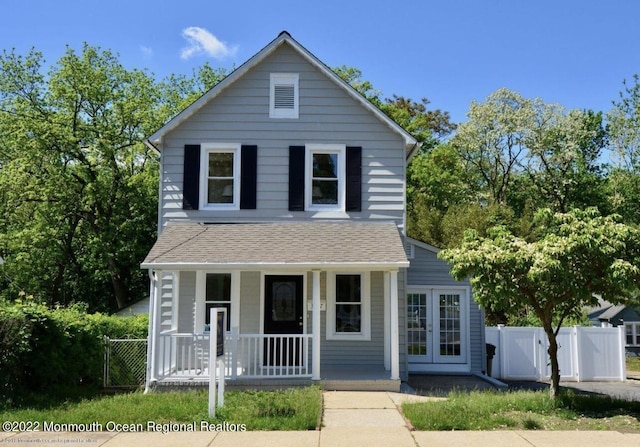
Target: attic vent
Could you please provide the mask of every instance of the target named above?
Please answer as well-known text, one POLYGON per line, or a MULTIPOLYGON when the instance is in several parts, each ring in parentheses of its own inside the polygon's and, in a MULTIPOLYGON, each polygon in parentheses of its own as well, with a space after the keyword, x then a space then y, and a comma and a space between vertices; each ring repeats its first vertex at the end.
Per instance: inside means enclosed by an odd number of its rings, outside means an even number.
POLYGON ((274 105, 275 109, 288 109, 293 110, 295 106, 295 89, 293 85, 274 85, 274 105))
POLYGON ((407 241, 405 241, 405 249, 406 255, 408 259, 414 259, 415 255, 415 250, 414 252, 415 247, 414 245, 407 241))
POLYGON ((272 73, 270 77, 270 118, 298 118, 298 87, 299 75, 287 73, 272 73))

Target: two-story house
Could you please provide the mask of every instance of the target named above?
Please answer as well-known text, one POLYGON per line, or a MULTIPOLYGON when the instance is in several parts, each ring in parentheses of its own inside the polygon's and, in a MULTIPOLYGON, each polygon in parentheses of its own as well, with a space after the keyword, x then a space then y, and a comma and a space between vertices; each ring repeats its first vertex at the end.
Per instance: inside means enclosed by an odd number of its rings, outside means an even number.
POLYGON ((151 276, 150 323, 147 386, 207 381, 209 308, 227 308, 226 378, 237 383, 286 383, 290 381, 321 381, 326 388, 373 388, 397 390, 410 371, 478 373, 484 369, 484 331, 482 314, 473 301, 468 283, 454 282, 446 264, 436 258, 437 249, 405 237, 406 165, 419 145, 416 139, 363 97, 285 31, 264 48, 147 139, 147 143, 161 154, 158 240, 142 264, 151 276))

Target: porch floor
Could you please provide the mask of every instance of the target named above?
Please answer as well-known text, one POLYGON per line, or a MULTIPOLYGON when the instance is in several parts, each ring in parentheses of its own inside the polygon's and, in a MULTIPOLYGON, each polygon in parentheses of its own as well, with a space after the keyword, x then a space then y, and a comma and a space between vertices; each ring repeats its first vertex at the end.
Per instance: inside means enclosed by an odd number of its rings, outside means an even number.
MULTIPOLYGON (((371 391, 393 391, 397 392, 400 390, 401 380, 390 380, 390 371, 386 371, 382 366, 343 365, 339 366, 324 367, 321 371, 321 379, 319 383, 322 388, 326 390, 371 391)), ((282 377, 244 378, 239 377, 235 380, 227 379, 224 385, 229 389, 247 389, 251 388, 272 389, 300 386, 307 386, 318 383, 310 378, 290 378, 282 377)), ((208 387, 208 370, 206 369, 199 375, 192 378, 174 378, 168 377, 157 382, 156 387, 164 389, 208 387)))

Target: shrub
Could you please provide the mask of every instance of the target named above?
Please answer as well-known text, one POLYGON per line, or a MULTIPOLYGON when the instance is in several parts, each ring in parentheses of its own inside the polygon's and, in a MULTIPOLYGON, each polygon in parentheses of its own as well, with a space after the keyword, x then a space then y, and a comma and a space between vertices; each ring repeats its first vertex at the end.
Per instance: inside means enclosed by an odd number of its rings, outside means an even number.
POLYGON ((99 386, 102 378, 104 355, 104 335, 114 338, 134 337, 146 339, 148 318, 144 316, 125 318, 100 314, 87 314, 84 306, 76 305, 66 308, 50 309, 27 298, 13 302, 0 301, 0 385, 0 396, 4 402, 17 403, 26 396, 34 394, 55 395, 68 388, 82 385, 99 386))

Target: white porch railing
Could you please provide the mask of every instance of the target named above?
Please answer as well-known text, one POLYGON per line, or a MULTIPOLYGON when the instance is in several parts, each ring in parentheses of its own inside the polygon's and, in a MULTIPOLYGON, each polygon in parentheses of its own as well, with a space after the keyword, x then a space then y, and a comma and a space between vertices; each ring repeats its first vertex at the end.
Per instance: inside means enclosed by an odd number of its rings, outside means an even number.
MULTIPOLYGON (((310 341, 313 335, 307 334, 239 334, 233 331, 225 335, 225 375, 227 379, 245 378, 250 379, 261 378, 302 378, 311 377, 310 352, 310 341)), ((161 334, 156 355, 158 379, 185 380, 209 380, 209 334, 178 333, 170 331, 161 334)))

